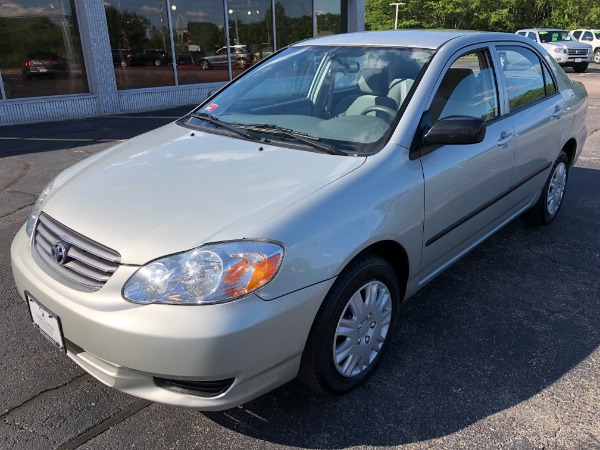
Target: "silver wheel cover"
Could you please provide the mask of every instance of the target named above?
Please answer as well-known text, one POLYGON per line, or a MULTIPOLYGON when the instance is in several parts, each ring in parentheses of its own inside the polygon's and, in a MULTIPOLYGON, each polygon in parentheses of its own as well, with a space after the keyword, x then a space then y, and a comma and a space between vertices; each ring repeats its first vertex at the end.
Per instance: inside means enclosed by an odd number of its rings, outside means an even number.
POLYGON ((388 333, 392 315, 392 300, 388 288, 382 283, 378 281, 371 281, 360 288, 351 296, 344 309, 336 328, 333 345, 333 364, 340 375, 347 377, 353 377, 361 374, 372 364, 382 347, 388 333))
POLYGON ((565 190, 567 178, 567 169, 565 164, 562 162, 556 166, 552 174, 548 188, 546 208, 549 215, 554 215, 558 210, 563 198, 565 190))
POLYGON ((594 53, 594 62, 600 64, 600 50, 594 53))

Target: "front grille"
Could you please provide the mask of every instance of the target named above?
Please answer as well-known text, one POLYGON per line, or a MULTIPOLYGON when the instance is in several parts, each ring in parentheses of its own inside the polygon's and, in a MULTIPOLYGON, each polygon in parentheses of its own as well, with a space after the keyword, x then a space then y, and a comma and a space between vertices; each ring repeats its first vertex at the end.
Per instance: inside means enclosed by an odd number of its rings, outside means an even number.
POLYGON ((588 50, 586 49, 570 49, 569 48, 568 53, 570 56, 578 56, 587 55, 588 50))
POLYGON ((120 254, 85 237, 56 221, 42 212, 38 220, 34 235, 34 246, 38 254, 46 264, 58 273, 61 277, 90 291, 95 291, 101 288, 109 279, 119 266, 120 262, 120 254), (57 262, 53 256, 53 246, 60 243, 67 252, 61 263, 57 262))

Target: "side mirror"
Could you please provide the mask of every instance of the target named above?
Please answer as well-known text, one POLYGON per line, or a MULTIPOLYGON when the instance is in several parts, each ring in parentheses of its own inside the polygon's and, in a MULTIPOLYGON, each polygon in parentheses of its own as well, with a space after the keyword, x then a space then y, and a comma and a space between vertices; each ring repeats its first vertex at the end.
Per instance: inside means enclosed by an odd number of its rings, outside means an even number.
POLYGON ((486 127, 484 119, 467 116, 451 116, 440 120, 432 126, 429 130, 423 137, 423 143, 426 145, 465 145, 479 143, 483 141, 486 133, 486 127))

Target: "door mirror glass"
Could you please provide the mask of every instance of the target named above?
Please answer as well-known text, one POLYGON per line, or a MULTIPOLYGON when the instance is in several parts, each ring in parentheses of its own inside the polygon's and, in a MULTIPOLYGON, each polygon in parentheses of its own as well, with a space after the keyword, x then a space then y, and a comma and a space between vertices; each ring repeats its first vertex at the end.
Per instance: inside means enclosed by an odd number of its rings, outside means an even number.
POLYGON ((427 145, 465 145, 479 143, 483 141, 485 137, 486 129, 485 121, 480 118, 465 116, 452 116, 440 120, 434 124, 424 137, 424 143, 427 145))

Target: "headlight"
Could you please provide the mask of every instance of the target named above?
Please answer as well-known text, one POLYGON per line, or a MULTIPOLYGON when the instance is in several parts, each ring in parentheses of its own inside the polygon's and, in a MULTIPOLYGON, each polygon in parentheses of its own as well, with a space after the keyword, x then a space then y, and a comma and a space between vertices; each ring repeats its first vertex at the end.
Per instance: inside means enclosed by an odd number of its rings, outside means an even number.
POLYGON ((566 53, 564 54, 568 53, 567 49, 565 48, 561 48, 557 47, 552 50, 556 53, 566 53))
POLYGON ((42 207, 45 201, 54 187, 54 179, 44 188, 37 200, 29 217, 26 224, 26 232, 29 237, 31 237, 34 227, 42 207))
POLYGON ((265 241, 234 241, 207 245, 179 254, 170 256, 148 263, 137 271, 125 284, 122 296, 127 300, 137 303, 194 304, 213 304, 231 301, 255 291, 273 279, 281 264, 284 254, 284 247, 277 243, 265 241))

